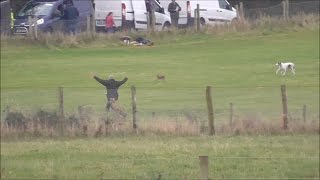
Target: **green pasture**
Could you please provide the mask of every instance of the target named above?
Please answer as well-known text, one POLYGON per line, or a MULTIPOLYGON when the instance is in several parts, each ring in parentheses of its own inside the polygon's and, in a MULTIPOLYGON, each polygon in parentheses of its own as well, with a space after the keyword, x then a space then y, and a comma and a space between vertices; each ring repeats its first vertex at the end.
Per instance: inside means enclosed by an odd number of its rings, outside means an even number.
POLYGON ((127 179, 157 179, 161 174, 161 179, 196 179, 200 177, 199 156, 207 155, 209 159, 209 178, 215 179, 319 179, 319 135, 298 135, 288 136, 223 136, 209 137, 205 136, 197 137, 146 136, 114 137, 91 139, 78 139, 61 140, 45 139, 17 141, 1 141, 1 178, 6 179, 127 179))
POLYGON ((59 86, 64 87, 64 95, 66 112, 72 112, 80 105, 85 105, 91 107, 99 113, 103 111, 105 100, 105 88, 92 79, 93 74, 104 78, 113 73, 117 80, 122 80, 126 75, 130 80, 119 90, 120 96, 119 103, 131 112, 131 95, 130 88, 133 84, 137 89, 137 98, 138 110, 141 117, 153 113, 176 116, 186 111, 197 113, 201 115, 206 115, 205 88, 210 84, 213 88, 213 102, 216 115, 218 121, 228 116, 229 108, 229 103, 234 103, 235 114, 244 115, 253 114, 262 118, 277 119, 281 113, 281 106, 280 85, 285 84, 287 88, 289 113, 297 119, 301 118, 303 104, 307 105, 307 119, 318 120, 319 114, 319 30, 299 29, 295 30, 271 31, 267 33, 252 32, 235 34, 231 33, 219 36, 207 34, 175 35, 168 33, 168 37, 151 39, 156 43, 154 47, 127 47, 118 42, 107 42, 99 45, 92 43, 76 48, 49 48, 31 43, 15 41, 2 41, 1 52, 1 108, 9 105, 11 109, 28 110, 35 110, 39 108, 50 109, 58 109, 57 90, 59 86), (279 61, 293 61, 296 65, 296 74, 294 77, 289 71, 286 76, 275 75, 276 68, 275 63, 279 61), (159 72, 166 76, 166 81, 157 81, 156 76, 159 72))
MULTIPOLYGON (((206 119, 205 87, 212 85, 213 103, 216 122, 223 122, 229 115, 229 103, 233 103, 235 115, 256 117, 262 119, 279 121, 281 107, 280 85, 285 84, 287 88, 288 105, 290 120, 301 120, 303 104, 307 105, 307 120, 319 121, 319 29, 311 29, 298 29, 275 31, 232 33, 222 35, 198 34, 181 34, 169 33, 165 36, 152 38, 156 45, 152 47, 127 47, 118 42, 102 42, 98 40, 77 48, 45 47, 32 42, 16 40, 1 40, 1 112, 8 106, 12 109, 29 113, 40 108, 51 110, 58 110, 58 87, 64 87, 64 100, 66 113, 75 111, 80 104, 90 107, 97 113, 103 113, 105 101, 105 89, 91 78, 93 74, 104 78, 113 73, 118 81, 127 76, 130 80, 119 89, 120 96, 119 103, 131 112, 131 95, 130 88, 133 84, 137 89, 138 121, 149 116, 154 112, 160 115, 177 117, 187 111, 206 119), (296 64, 296 76, 288 72, 286 76, 276 75, 275 62, 290 60, 296 64), (158 81, 155 76, 159 73, 166 75, 166 80, 158 81)), ((255 179, 259 178, 272 179, 319 179, 319 135, 245 136, 225 136, 221 135, 210 137, 203 135, 191 137, 144 135, 131 136, 129 133, 123 136, 113 136, 101 138, 51 139, 47 138, 29 139, 1 139, 1 179, 157 179, 160 174, 162 179, 199 179, 199 155, 209 155, 209 177, 213 179, 255 179)), ((1 114, 2 119, 6 113, 1 114)))

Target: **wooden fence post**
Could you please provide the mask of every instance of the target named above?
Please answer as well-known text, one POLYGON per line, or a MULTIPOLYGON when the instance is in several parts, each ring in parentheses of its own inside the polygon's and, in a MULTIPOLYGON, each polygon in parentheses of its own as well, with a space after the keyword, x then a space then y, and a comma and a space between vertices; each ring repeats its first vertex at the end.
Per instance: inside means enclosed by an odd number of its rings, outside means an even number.
POLYGON ((245 14, 244 13, 243 2, 240 2, 240 16, 241 20, 245 20, 244 19, 245 14))
POLYGON ((235 4, 235 8, 237 13, 237 18, 240 19, 240 11, 238 3, 236 6, 235 4))
POLYGON ((32 27, 32 17, 30 16, 28 16, 28 25, 29 23, 28 32, 28 36, 31 37, 32 37, 33 32, 32 27))
POLYGON ((93 12, 91 16, 90 15, 91 19, 91 25, 90 23, 91 29, 91 37, 94 38, 96 33, 96 28, 95 13, 95 4, 93 1, 93 12))
POLYGON ((230 103, 230 117, 229 126, 231 127, 232 126, 233 116, 233 103, 230 103))
POLYGON ((133 128, 136 133, 137 131, 136 116, 137 109, 136 104, 136 90, 135 86, 131 86, 132 102, 132 107, 133 123, 133 128))
POLYGON ((197 4, 197 31, 201 30, 200 29, 200 6, 201 5, 197 4))
POLYGON ((286 87, 285 85, 281 85, 281 89, 282 101, 283 112, 282 117, 283 125, 283 129, 287 129, 288 127, 288 113, 287 102, 286 87))
POLYGON ((91 17, 89 16, 87 16, 87 24, 86 28, 87 26, 86 30, 88 35, 91 33, 91 17))
POLYGON ((211 90, 211 86, 207 86, 206 89, 206 95, 207 107, 208 113, 209 129, 209 134, 210 136, 215 134, 214 121, 213 106, 212 101, 211 90))
POLYGON ((286 0, 282 0, 282 5, 283 19, 286 20, 287 20, 287 15, 286 17, 287 14, 286 9, 287 11, 286 4, 287 6, 286 0))
POLYGON ((151 29, 150 31, 151 27, 150 18, 150 13, 148 10, 146 14, 147 24, 147 32, 150 33, 151 29))
POLYGON ((199 156, 200 164, 199 162, 200 166, 200 179, 207 179, 205 180, 209 179, 208 170, 209 169, 208 166, 209 162, 208 160, 208 156, 199 156))
POLYGON ((286 0, 286 16, 288 20, 289 18, 289 0, 286 0))
POLYGON ((197 27, 197 9, 194 9, 194 24, 193 25, 196 30, 197 27))
POLYGON ((35 18, 33 19, 34 29, 34 35, 35 39, 38 39, 38 29, 37 18, 35 18))
POLYGON ((304 103, 303 108, 303 121, 306 122, 306 105, 304 103))
POLYGON ((151 29, 151 32, 154 32, 155 26, 156 17, 155 19, 155 13, 154 9, 151 8, 150 14, 151 12, 150 17, 151 21, 150 25, 151 29))
POLYGON ((64 127, 63 129, 64 123, 64 102, 63 91, 63 87, 59 87, 58 89, 59 93, 59 127, 60 135, 63 136, 64 134, 64 127))

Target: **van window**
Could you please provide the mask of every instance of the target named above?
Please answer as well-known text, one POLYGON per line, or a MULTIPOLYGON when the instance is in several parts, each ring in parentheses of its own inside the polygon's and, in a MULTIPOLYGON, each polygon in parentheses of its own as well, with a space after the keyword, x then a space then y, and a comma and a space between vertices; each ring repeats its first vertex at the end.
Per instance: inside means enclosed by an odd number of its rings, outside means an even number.
POLYGON ((74 0, 73 3, 74 5, 78 10, 80 13, 81 11, 80 16, 90 16, 92 11, 92 1, 90 0, 74 0))
POLYGON ((29 3, 19 12, 18 16, 27 16, 31 15, 38 16, 48 16, 50 14, 51 10, 53 7, 53 3, 49 2, 32 2, 30 3, 29 3))
POLYGON ((218 0, 219 2, 219 4, 220 8, 230 10, 230 5, 224 0, 218 0))
POLYGON ((161 10, 159 9, 161 9, 159 5, 158 6, 157 2, 154 1, 156 0, 150 0, 151 9, 152 8, 153 8, 155 12, 160 12, 161 10))

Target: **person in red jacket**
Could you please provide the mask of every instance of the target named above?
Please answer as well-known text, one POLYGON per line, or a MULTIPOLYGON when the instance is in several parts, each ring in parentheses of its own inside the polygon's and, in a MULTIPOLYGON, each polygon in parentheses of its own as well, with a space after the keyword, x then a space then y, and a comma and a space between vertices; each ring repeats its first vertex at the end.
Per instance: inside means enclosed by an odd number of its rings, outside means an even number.
POLYGON ((115 31, 115 25, 113 16, 113 12, 109 12, 107 16, 106 17, 105 24, 106 22, 106 29, 107 33, 114 33, 115 31))

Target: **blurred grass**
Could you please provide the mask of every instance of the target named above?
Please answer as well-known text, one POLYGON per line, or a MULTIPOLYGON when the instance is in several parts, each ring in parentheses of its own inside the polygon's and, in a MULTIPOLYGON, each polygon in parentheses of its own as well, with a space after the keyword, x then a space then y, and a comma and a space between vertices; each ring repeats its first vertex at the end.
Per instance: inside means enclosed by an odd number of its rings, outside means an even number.
POLYGON ((200 173, 198 155, 209 155, 209 178, 224 178, 228 179, 237 178, 241 179, 270 178, 276 179, 287 178, 319 178, 319 135, 297 136, 287 136, 217 136, 213 138, 205 136, 199 137, 173 137, 169 136, 129 137, 112 137, 97 139, 87 139, 51 140, 45 139, 1 142, 1 164, 2 169, 1 176, 5 179, 17 179, 21 178, 28 179, 40 178, 45 179, 98 179, 102 178, 109 179, 156 179, 160 173, 163 179, 198 179, 200 173))

